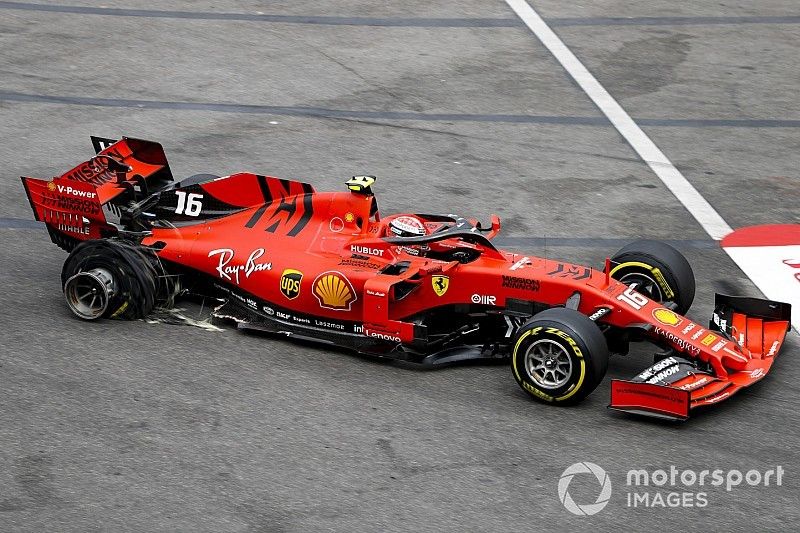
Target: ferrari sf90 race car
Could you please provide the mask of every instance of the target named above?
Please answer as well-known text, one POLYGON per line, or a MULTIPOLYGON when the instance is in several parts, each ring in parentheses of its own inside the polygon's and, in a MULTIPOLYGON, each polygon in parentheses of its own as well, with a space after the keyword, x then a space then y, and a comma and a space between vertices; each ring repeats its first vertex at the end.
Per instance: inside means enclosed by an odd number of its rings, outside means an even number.
POLYGON ((534 399, 550 404, 573 405, 591 393, 605 376, 610 353, 627 354, 631 342, 648 341, 657 346, 656 362, 629 380, 611 382, 611 408, 672 419, 686 419, 691 409, 715 404, 766 376, 790 326, 790 305, 761 299, 717 295, 713 315, 707 326, 684 317, 694 298, 695 280, 689 264, 679 252, 662 242, 643 240, 625 246, 598 268, 501 250, 491 242, 501 225, 494 215, 488 228, 471 219, 451 214, 399 214, 381 217, 373 190, 374 176, 354 176, 342 192, 318 192, 308 183, 250 173, 226 176, 198 175, 175 182, 160 144, 126 137, 118 141, 92 137, 96 156, 50 181, 22 177, 36 219, 44 223, 53 242, 69 252, 61 274, 67 305, 80 319, 138 319, 186 294, 216 297, 220 302, 213 315, 235 322, 241 329, 267 332, 334 345, 381 357, 432 367, 468 360, 509 359, 515 381, 534 399))

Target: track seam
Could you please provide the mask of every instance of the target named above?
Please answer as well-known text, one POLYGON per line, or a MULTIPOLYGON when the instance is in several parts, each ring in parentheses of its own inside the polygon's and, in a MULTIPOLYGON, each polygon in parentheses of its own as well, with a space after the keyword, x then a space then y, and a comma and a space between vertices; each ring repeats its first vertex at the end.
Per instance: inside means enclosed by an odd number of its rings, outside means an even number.
MULTIPOLYGON (((36 12, 82 15, 166 19, 209 20, 311 25, 432 28, 518 28, 525 25, 515 18, 467 18, 382 17, 300 15, 282 15, 263 13, 190 11, 123 8, 103 6, 88 6, 0 1, 0 9, 36 12)), ((685 26, 763 24, 800 24, 800 15, 783 15, 779 16, 709 16, 687 17, 608 17, 552 18, 546 19, 550 25, 560 27, 603 26, 685 26)))
MULTIPOLYGON (((320 119, 371 120, 401 120, 431 122, 475 122, 521 124, 545 124, 575 126, 606 127, 609 120, 600 116, 536 115, 502 114, 429 113, 402 111, 377 111, 327 108, 304 106, 287 106, 210 102, 189 102, 158 100, 145 100, 24 93, 0 88, 0 102, 38 103, 154 110, 198 111, 302 117, 320 119)), ((784 119, 661 119, 640 117, 635 120, 639 125, 654 127, 700 128, 717 127, 748 128, 800 128, 800 120, 784 119)))

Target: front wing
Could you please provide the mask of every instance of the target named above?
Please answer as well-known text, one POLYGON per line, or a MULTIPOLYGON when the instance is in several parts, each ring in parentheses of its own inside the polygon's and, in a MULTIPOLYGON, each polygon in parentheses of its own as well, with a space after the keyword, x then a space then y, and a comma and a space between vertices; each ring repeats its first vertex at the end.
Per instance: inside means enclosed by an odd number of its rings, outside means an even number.
POLYGON ((780 350, 790 326, 791 305, 783 303, 760 299, 725 296, 717 294, 715 308, 709 328, 722 334, 733 343, 727 343, 715 353, 712 346, 704 357, 690 358, 674 355, 662 359, 630 380, 612 380, 610 408, 617 410, 675 420, 686 420, 691 410, 715 404, 728 398, 740 390, 760 380, 767 374, 780 350))

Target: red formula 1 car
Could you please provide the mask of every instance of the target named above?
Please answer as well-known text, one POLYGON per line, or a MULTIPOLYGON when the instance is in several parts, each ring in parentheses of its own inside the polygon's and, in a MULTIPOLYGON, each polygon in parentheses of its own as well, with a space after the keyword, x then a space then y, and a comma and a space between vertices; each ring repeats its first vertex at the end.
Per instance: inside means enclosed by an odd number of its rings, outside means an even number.
POLYGON ((352 177, 344 192, 316 192, 310 184, 249 173, 220 177, 202 174, 175 183, 160 144, 126 137, 119 141, 93 138, 97 156, 51 181, 22 178, 36 218, 45 223, 53 242, 70 252, 61 273, 65 296, 70 309, 81 318, 140 318, 181 293, 213 295, 224 301, 214 315, 235 320, 239 327, 324 342, 383 357, 427 365, 441 365, 463 360, 510 358, 516 382, 535 399, 552 404, 575 404, 595 389, 605 375, 610 353, 627 353, 630 342, 647 340, 660 347, 657 362, 630 380, 612 382, 611 408, 684 420, 691 409, 714 404, 766 376, 789 328, 790 306, 780 302, 718 295, 712 320, 707 328, 683 316, 692 303, 696 286, 687 260, 668 244, 640 240, 623 248, 600 269, 498 250, 491 241, 501 226, 496 216, 489 227, 456 215, 405 214, 381 217, 371 188, 374 176, 352 177))

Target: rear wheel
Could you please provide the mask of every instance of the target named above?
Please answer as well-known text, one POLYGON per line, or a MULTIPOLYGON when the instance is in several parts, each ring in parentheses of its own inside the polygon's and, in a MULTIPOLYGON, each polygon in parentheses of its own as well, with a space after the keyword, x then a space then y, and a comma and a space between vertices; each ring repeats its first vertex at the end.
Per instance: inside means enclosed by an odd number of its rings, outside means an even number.
POLYGON ((635 290, 653 300, 661 303, 674 302, 678 313, 685 314, 692 304, 695 293, 695 279, 691 266, 681 253, 666 243, 650 240, 640 240, 629 244, 618 251, 611 259, 614 264, 610 273, 613 278, 629 286, 636 285, 635 290))
POLYGON ((64 285, 64 292, 69 308, 78 316, 86 320, 93 320, 103 317, 108 311, 112 299, 117 291, 117 284, 112 274, 106 268, 95 268, 91 270, 79 272, 71 276, 64 285))
POLYGON ((567 405, 578 403, 595 389, 606 373, 609 355, 606 340, 598 326, 586 316, 576 310, 565 308, 552 308, 537 314, 517 332, 512 353, 512 367, 516 382, 533 397, 545 403, 567 405))
POLYGON ((135 245, 113 240, 95 240, 81 243, 71 252, 62 269, 62 284, 66 301, 71 311, 82 319, 91 320, 102 318, 137 319, 144 317, 151 312, 156 302, 158 273, 155 259, 147 256, 146 251, 135 245))

